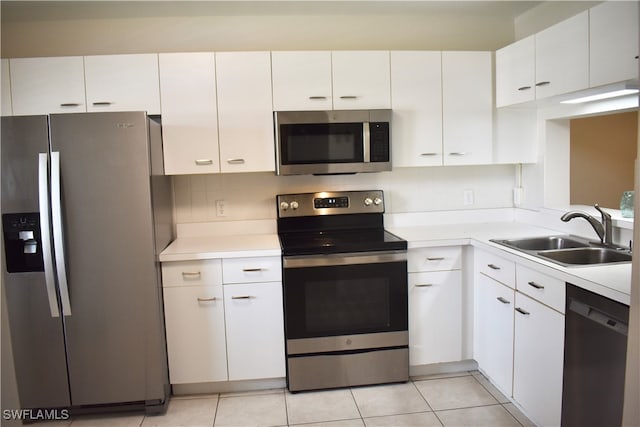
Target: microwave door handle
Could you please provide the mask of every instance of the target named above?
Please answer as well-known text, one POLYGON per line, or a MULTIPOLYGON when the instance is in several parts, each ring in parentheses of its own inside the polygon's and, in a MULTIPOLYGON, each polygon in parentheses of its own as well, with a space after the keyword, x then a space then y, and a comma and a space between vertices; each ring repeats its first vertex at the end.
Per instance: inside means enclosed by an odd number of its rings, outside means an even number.
POLYGON ((370 162, 370 124, 368 121, 363 123, 363 160, 366 164, 370 162))

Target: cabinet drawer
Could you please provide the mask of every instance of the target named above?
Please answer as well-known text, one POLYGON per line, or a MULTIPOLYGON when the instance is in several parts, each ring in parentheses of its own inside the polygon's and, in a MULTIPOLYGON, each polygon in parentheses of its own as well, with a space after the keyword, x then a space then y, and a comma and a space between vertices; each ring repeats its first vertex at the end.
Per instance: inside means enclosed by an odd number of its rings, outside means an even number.
POLYGON ((503 284, 515 289, 515 263, 504 259, 500 257, 487 252, 477 251, 475 254, 475 263, 477 271, 502 283, 503 284))
POLYGON ((516 269, 516 289, 520 292, 531 297, 548 306, 562 313, 565 313, 565 283, 561 280, 522 266, 517 264, 516 269))
POLYGON ((281 257, 257 257, 253 258, 223 259, 223 281, 225 284, 232 283, 269 282, 281 281, 282 272, 281 271, 281 257))
POLYGON ((213 259, 211 260, 202 260, 186 261, 166 262, 162 263, 162 278, 164 287, 179 286, 210 285, 222 284, 222 264, 220 259, 213 259))
POLYGON ((408 272, 419 272, 457 270, 461 269, 462 249, 457 246, 450 246, 448 247, 435 247, 412 249, 408 251, 408 272))

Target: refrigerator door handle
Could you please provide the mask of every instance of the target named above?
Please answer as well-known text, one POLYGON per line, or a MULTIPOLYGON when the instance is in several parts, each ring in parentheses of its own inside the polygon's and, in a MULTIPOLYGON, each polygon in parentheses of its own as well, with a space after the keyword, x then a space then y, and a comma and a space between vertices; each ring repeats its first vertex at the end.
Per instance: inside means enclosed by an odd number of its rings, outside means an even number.
POLYGON ((56 268, 62 306, 62 312, 64 316, 71 316, 71 309, 66 270, 66 264, 64 248, 62 215, 61 196, 60 152, 51 152, 51 200, 54 246, 55 250, 56 268))
POLYGON ((44 265, 45 283, 51 315, 53 317, 59 317, 60 315, 56 293, 53 262, 51 236, 49 207, 49 193, 48 162, 49 158, 47 153, 39 153, 38 182, 39 207, 42 249, 44 265))

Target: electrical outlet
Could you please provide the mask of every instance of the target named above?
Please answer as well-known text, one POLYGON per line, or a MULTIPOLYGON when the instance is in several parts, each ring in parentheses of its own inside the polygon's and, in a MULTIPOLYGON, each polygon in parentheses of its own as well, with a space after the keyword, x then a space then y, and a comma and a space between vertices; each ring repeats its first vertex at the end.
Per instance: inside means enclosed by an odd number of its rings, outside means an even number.
POLYGON ((464 205, 473 205, 474 203, 474 195, 473 190, 464 190, 463 193, 463 201, 464 205))
POLYGON ((224 200, 217 200, 215 201, 216 209, 216 216, 219 217, 225 217, 226 215, 226 201, 224 200))

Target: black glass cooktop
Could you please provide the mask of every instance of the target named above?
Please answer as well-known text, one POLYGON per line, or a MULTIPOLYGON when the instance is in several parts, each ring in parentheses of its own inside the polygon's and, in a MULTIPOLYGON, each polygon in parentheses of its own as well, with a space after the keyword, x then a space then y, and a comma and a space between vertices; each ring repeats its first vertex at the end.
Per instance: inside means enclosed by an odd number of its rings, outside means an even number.
POLYGON ((358 252, 400 250, 407 250, 407 241, 383 229, 377 228, 375 229, 341 230, 329 231, 311 231, 284 233, 279 235, 284 256, 358 252))

